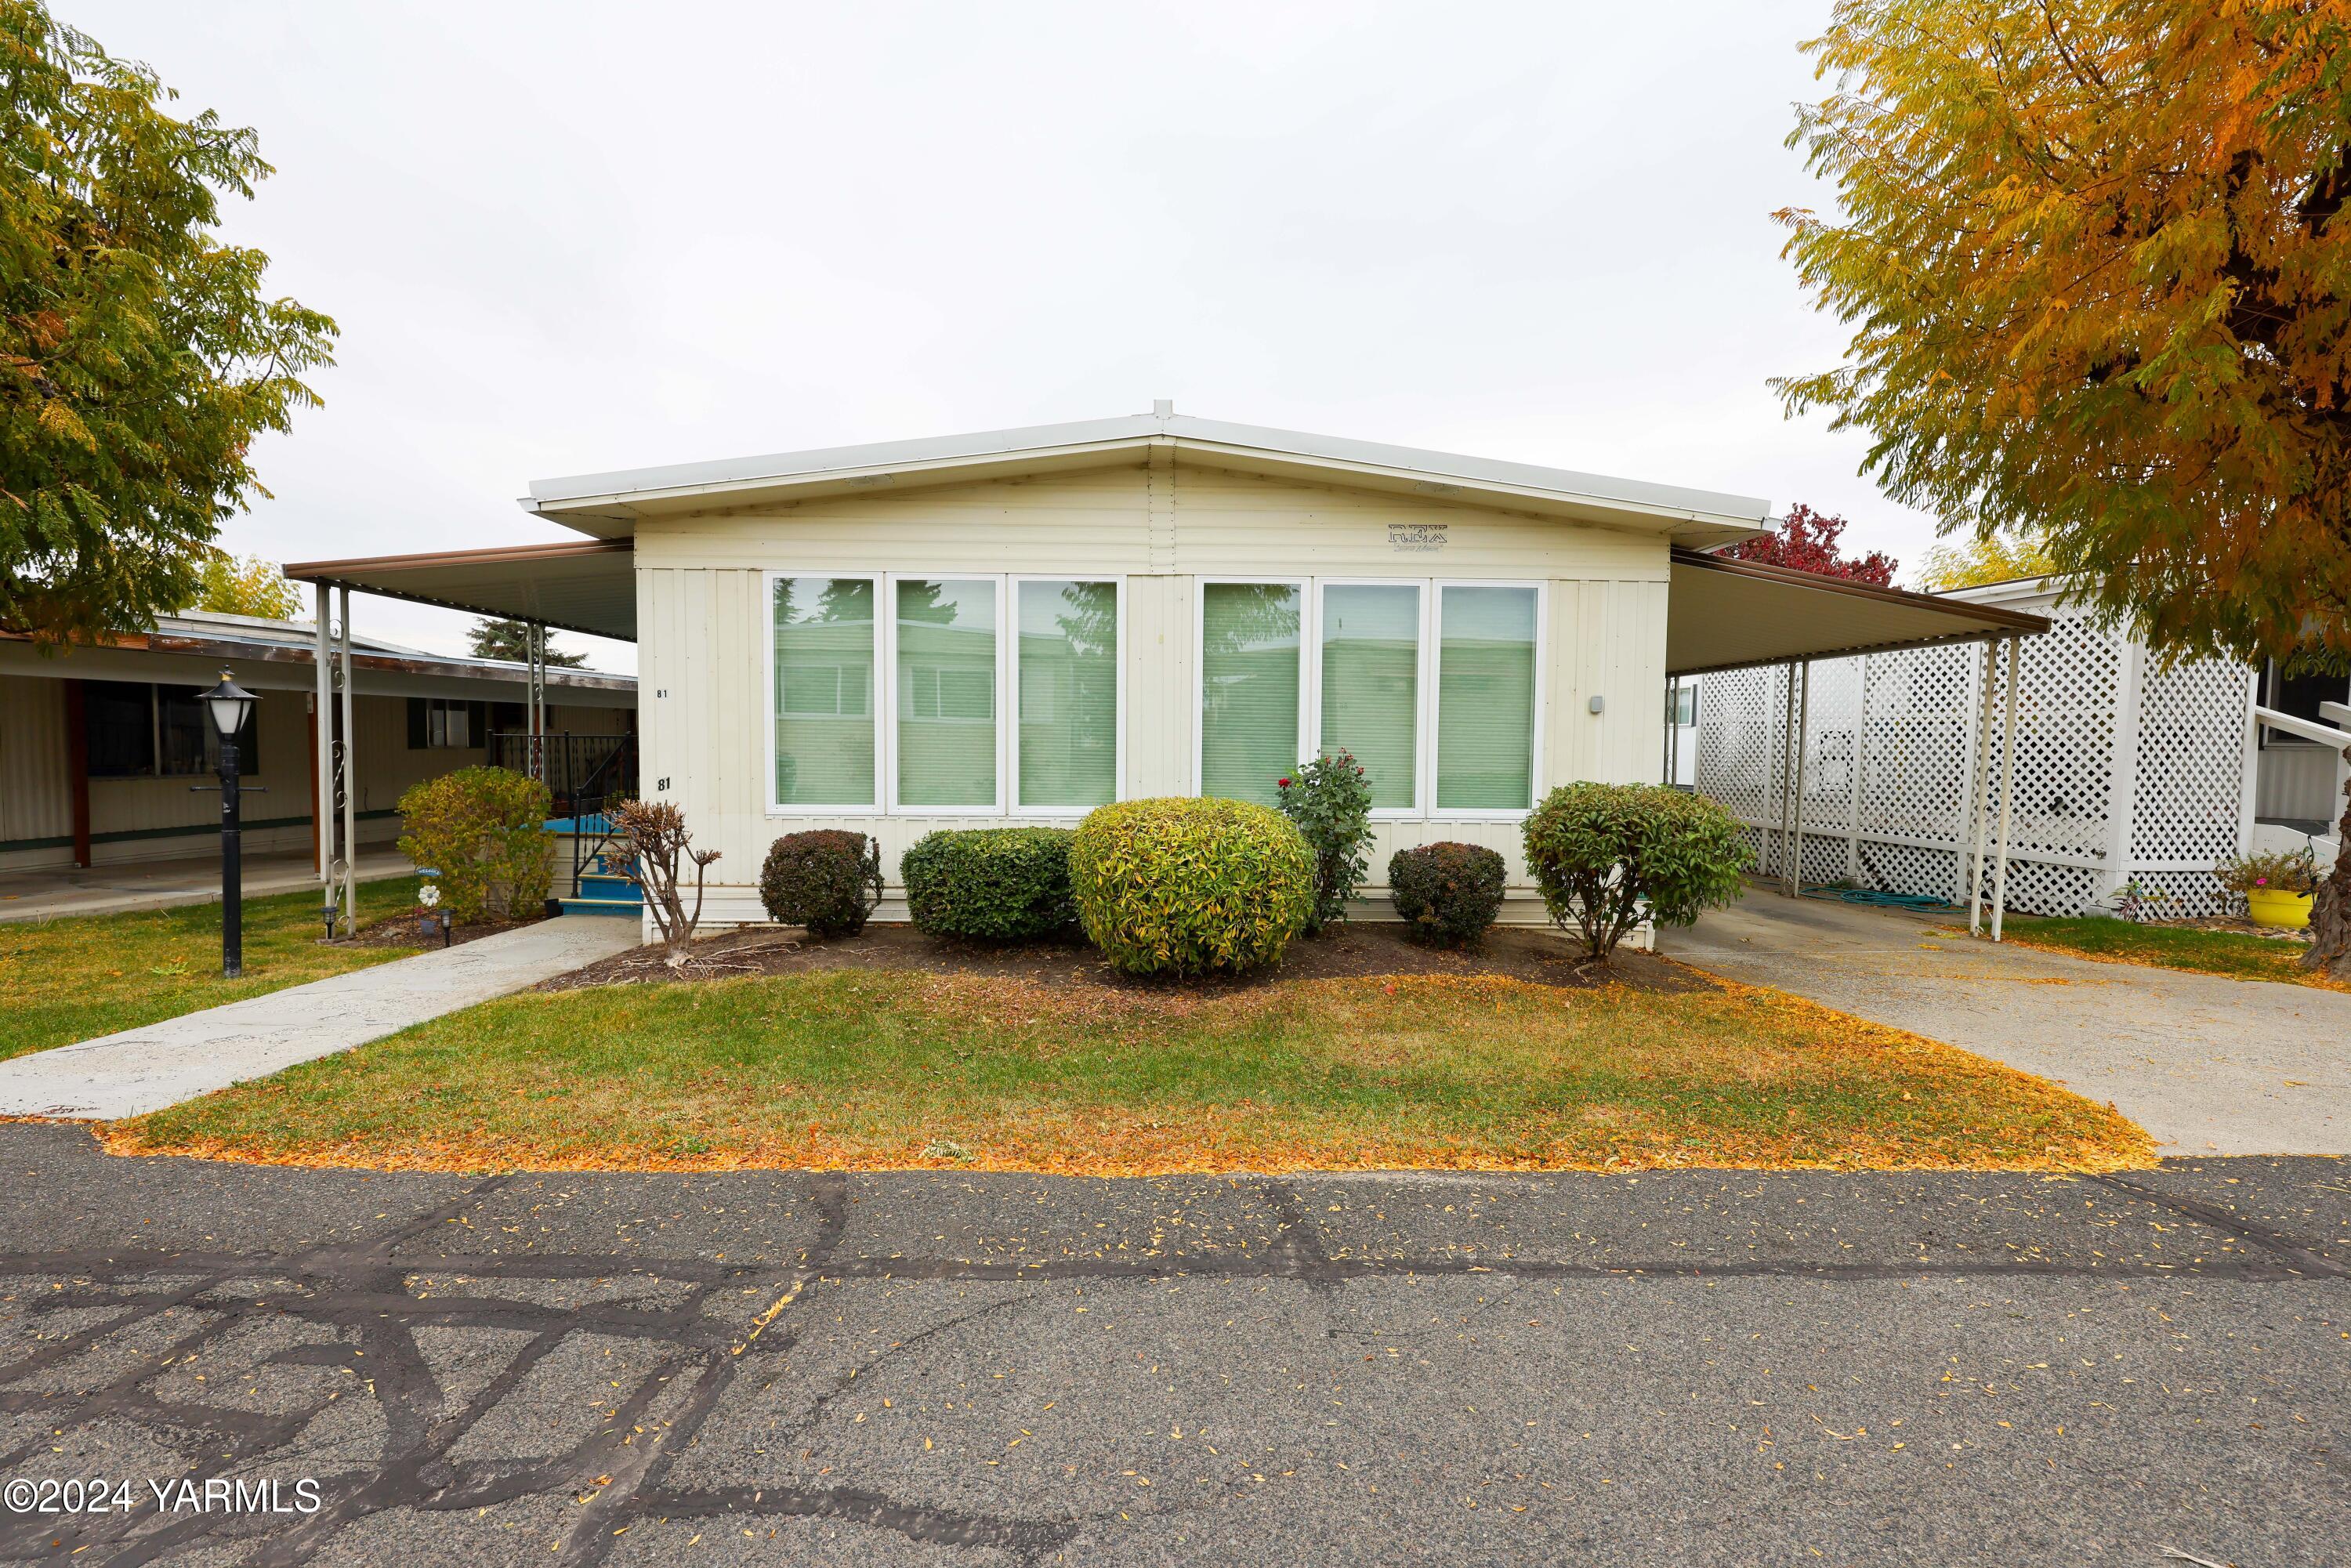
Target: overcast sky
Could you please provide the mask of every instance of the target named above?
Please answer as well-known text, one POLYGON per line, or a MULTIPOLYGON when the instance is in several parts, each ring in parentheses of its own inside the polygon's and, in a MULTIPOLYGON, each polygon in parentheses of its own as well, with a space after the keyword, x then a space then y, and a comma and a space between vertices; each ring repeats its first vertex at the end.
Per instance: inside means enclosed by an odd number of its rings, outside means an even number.
MULTIPOLYGON (((1853 519, 1847 543, 1917 561, 1932 529, 1856 476, 1862 441, 1783 418, 1765 378, 1832 363, 1844 336, 1798 292, 1770 213, 1822 199, 1783 142, 1794 99, 1822 94, 1796 45, 1825 23, 1827 0, 1502 5, 741 4, 320 5, 295 0, 53 0, 58 15, 178 89, 181 107, 256 127, 277 175, 225 215, 228 235, 273 256, 268 284, 339 320, 338 364, 315 379, 325 402, 256 453, 270 497, 226 528, 225 546, 282 560, 570 538, 514 506, 533 477, 1144 412, 1161 396, 1196 414, 1807 502, 1853 519)), ((465 617, 363 599, 360 631, 459 651, 465 617)), ((568 637, 601 668, 633 668, 630 646, 568 637)))

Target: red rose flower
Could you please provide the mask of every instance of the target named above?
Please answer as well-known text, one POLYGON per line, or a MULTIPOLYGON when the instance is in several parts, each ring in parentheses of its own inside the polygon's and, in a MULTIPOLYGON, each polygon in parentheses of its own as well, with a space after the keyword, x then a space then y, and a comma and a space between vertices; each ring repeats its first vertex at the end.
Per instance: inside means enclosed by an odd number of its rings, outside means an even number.
POLYGON ((1292 780, 1286 777, 1278 780, 1278 788, 1284 789, 1290 788, 1292 780))

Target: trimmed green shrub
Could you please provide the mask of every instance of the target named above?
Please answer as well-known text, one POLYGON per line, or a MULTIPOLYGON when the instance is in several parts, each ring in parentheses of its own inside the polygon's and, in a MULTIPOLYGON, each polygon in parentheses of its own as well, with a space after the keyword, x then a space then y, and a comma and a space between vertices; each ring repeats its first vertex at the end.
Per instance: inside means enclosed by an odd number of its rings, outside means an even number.
POLYGON ((825 938, 852 935, 861 930, 883 896, 879 845, 864 834, 843 830, 810 830, 776 839, 763 862, 760 880, 760 900, 774 921, 805 927, 811 936, 825 938))
POLYGON ((1316 897, 1307 928, 1311 935, 1345 919, 1347 905, 1369 870, 1365 851, 1373 837, 1368 819, 1373 795, 1364 769, 1349 751, 1322 756, 1277 781, 1279 808, 1305 838, 1316 859, 1316 897))
POLYGON ((549 892, 553 837, 545 825, 552 804, 548 786, 517 771, 493 767, 471 767, 419 782, 402 793, 397 803, 403 827, 396 847, 418 867, 437 869, 442 908, 459 923, 540 914, 549 892))
POLYGON ((902 872, 914 925, 929 936, 1002 942, 1035 940, 1075 933, 1079 922, 1069 883, 1071 830, 1035 827, 932 831, 903 856, 902 872))
POLYGON ((1661 925, 1692 925, 1703 909, 1736 901, 1753 856, 1738 822, 1720 807, 1705 798, 1660 785, 1609 785, 1583 781, 1553 789, 1523 822, 1526 857, 1553 920, 1580 937, 1589 956, 1605 960, 1622 936, 1640 924, 1645 912, 1661 925))
POLYGON ((1503 857, 1489 848, 1452 841, 1443 841, 1396 852, 1389 860, 1388 877, 1392 900, 1412 936, 1442 945, 1458 946, 1478 941, 1495 920, 1505 889, 1507 868, 1503 857))
POLYGON ((1281 815, 1265 807, 1223 799, 1167 798, 1115 803, 1096 809, 1081 823, 1071 846, 1070 867, 1072 891, 1086 936, 1121 969, 1132 974, 1196 975, 1217 970, 1237 972, 1276 960, 1306 923, 1315 894, 1313 855, 1303 838, 1281 815))

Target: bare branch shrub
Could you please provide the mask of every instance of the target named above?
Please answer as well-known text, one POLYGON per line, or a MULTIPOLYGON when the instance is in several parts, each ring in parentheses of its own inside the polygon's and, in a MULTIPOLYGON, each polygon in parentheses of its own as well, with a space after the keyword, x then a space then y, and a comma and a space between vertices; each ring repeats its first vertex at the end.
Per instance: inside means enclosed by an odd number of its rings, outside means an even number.
POLYGON ((680 808, 669 801, 627 800, 607 809, 611 822, 630 841, 636 873, 646 897, 647 906, 665 944, 665 963, 674 969, 687 964, 692 939, 702 912, 706 865, 721 858, 721 851, 691 849, 692 835, 680 808), (680 886, 681 863, 689 862, 695 873, 695 894, 691 914, 685 908, 680 886))

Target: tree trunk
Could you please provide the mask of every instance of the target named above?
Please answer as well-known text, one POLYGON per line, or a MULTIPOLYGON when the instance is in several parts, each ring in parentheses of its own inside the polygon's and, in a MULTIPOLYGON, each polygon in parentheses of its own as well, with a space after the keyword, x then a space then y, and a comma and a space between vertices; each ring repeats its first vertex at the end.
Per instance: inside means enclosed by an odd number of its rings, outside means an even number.
POLYGON ((2351 980, 2351 784, 2346 784, 2345 810, 2337 832, 2340 850, 2331 873, 2318 884, 2314 902, 2310 927, 2314 941, 2303 962, 2336 978, 2351 980))

